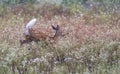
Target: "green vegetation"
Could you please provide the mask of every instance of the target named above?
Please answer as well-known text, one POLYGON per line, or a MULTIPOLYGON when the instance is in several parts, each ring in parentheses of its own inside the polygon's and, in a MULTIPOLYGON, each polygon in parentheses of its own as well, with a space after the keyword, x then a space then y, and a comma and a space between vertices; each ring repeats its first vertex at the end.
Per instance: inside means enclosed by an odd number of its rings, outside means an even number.
MULTIPOLYGON (((99 6, 97 4, 98 0, 95 0, 91 3, 90 0, 87 2, 89 6, 84 6, 84 1, 88 1, 86 0, 64 0, 59 4, 53 4, 46 2, 42 4, 37 3, 31 4, 32 3, 27 3, 27 1, 34 1, 32 0, 26 0, 25 4, 19 4, 19 0, 6 0, 4 1, 8 1, 10 5, 6 6, 1 3, 0 8, 0 63, 0 74, 119 74, 120 72, 120 21, 119 6, 113 4, 120 4, 119 0, 99 0, 103 5, 99 6), (48 41, 41 41, 37 44, 33 42, 32 43, 32 49, 28 50, 29 46, 30 45, 26 44, 21 47, 20 46, 19 39, 23 39, 24 35, 23 34, 25 30, 25 27, 28 21, 32 19, 33 17, 37 18, 37 22, 35 26, 35 28, 43 28, 48 30, 51 29, 51 25, 60 25, 62 32, 66 35, 62 37, 61 37, 52 45, 48 43, 46 46, 46 42, 50 42, 48 41), (14 1, 17 1, 15 5, 12 5, 11 3, 14 3, 14 1), (89 3, 93 5, 91 8, 89 5, 89 3)), ((51 36, 55 33, 52 30, 52 34, 50 31, 49 35, 51 36)))

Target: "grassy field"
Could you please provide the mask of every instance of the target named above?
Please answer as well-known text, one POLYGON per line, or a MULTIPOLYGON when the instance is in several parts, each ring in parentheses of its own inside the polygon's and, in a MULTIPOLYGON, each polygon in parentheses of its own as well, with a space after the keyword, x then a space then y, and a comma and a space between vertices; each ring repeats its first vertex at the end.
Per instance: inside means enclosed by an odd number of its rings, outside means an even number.
POLYGON ((49 5, 45 6, 37 6, 40 8, 36 8, 36 6, 32 6, 31 9, 27 10, 26 7, 29 7, 29 5, 25 7, 19 7, 13 8, 12 12, 10 9, 9 9, 5 11, 2 14, 0 18, 0 70, 0 74, 119 74, 120 72, 120 22, 119 17, 120 19, 120 14, 116 11, 108 13, 105 13, 101 12, 97 14, 92 10, 87 11, 83 11, 79 13, 73 14, 73 12, 77 10, 75 9, 71 10, 66 8, 64 12, 58 12, 65 7, 54 6, 54 5, 49 8, 48 9, 49 5), (37 22, 35 26, 34 27, 45 29, 50 30, 50 34, 48 31, 48 34, 52 36, 54 33, 54 31, 51 31, 51 25, 60 25, 61 28, 63 33, 67 35, 61 37, 57 40, 55 44, 51 45, 51 44, 46 45, 45 43, 49 41, 41 41, 37 44, 33 42, 32 43, 32 49, 28 50, 29 46, 30 45, 26 44, 21 47, 20 46, 20 42, 19 44, 20 39, 24 39, 24 35, 23 34, 25 30, 25 27, 28 21, 32 19, 33 17, 37 18, 37 22), (24 12, 19 12, 22 8, 24 12))

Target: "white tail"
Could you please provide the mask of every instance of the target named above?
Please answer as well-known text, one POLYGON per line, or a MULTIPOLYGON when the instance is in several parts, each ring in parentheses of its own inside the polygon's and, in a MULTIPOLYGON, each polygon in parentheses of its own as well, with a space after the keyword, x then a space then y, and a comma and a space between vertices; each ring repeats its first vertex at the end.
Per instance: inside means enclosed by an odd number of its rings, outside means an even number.
POLYGON ((34 19, 33 19, 27 23, 25 31, 25 35, 30 35, 30 32, 29 31, 34 24, 35 26, 35 24, 37 20, 35 17, 34 19))

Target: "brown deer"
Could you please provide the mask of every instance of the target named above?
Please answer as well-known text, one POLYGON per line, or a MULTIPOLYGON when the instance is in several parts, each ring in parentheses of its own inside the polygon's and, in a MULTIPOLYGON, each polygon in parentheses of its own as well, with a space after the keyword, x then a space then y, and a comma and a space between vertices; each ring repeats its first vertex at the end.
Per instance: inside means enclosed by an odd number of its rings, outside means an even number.
MULTIPOLYGON (((20 40, 20 44, 21 46, 26 43, 30 44, 33 41, 35 42, 38 43, 38 41, 40 41, 42 40, 44 41, 48 39, 50 39, 50 40, 56 40, 59 36, 62 36, 62 32, 61 33, 60 26, 58 25, 56 27, 52 25, 52 29, 55 30, 56 32, 55 32, 55 35, 53 37, 51 37, 43 32, 41 30, 32 28, 33 25, 35 25, 35 24, 37 20, 34 18, 34 19, 32 19, 31 21, 27 23, 27 25, 26 25, 26 29, 25 29, 25 39, 24 40, 20 40)), ((30 46, 31 46, 31 45, 30 46)), ((30 47, 31 48, 31 47, 30 47)))

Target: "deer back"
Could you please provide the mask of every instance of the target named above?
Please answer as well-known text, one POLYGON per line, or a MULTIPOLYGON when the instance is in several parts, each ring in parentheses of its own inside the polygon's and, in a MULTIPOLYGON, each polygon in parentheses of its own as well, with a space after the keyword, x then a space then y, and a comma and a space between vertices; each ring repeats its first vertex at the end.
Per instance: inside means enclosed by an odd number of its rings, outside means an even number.
POLYGON ((49 38, 49 36, 40 30, 39 29, 35 29, 31 28, 29 32, 30 32, 30 36, 38 40, 45 40, 48 36, 49 38))

